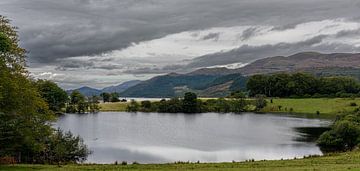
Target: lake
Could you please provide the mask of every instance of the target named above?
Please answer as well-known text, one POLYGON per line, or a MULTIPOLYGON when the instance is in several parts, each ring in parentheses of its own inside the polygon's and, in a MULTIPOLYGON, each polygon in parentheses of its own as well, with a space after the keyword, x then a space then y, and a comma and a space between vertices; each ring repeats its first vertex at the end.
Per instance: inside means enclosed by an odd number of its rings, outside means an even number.
POLYGON ((304 141, 308 135, 302 131, 305 128, 321 128, 329 126, 330 121, 322 119, 315 119, 299 118, 288 115, 262 114, 245 113, 243 114, 219 114, 215 113, 193 114, 170 114, 148 113, 106 112, 101 112, 96 114, 67 114, 59 118, 53 127, 59 127, 64 130, 69 130, 76 135, 80 135, 88 146, 93 152, 88 158, 87 162, 92 163, 112 163, 116 161, 126 161, 131 162, 136 161, 140 163, 165 163, 179 161, 221 162, 240 161, 251 159, 259 160, 286 159, 308 155, 321 155, 322 153, 313 141, 304 141))

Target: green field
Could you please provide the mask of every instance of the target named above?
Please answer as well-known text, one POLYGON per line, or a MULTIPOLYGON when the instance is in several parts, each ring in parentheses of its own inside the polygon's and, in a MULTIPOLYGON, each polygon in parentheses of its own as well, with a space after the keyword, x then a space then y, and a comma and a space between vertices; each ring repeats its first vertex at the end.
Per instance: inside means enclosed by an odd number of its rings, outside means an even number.
POLYGON ((58 171, 62 170, 69 171, 105 171, 109 170, 113 171, 120 170, 131 170, 135 171, 146 170, 185 170, 204 171, 217 170, 221 171, 226 170, 257 170, 261 171, 285 170, 283 171, 292 170, 325 170, 329 171, 346 170, 352 170, 350 171, 360 170, 360 151, 334 154, 328 156, 307 158, 305 159, 288 160, 268 161, 245 162, 225 163, 193 164, 195 163, 185 164, 148 164, 124 165, 64 165, 60 166, 54 165, 24 165, 4 166, 0 166, 0 170, 17 171, 58 171))
POLYGON ((319 111, 319 116, 328 117, 335 116, 342 113, 347 112, 352 112, 360 106, 351 106, 350 104, 353 103, 360 105, 360 98, 353 99, 351 98, 308 98, 304 99, 273 99, 271 104, 269 99, 268 104, 266 108, 261 112, 284 113, 307 114, 312 114, 316 115, 317 111, 319 111), (279 106, 281 106, 281 110, 279 110, 279 106))
POLYGON ((101 111, 105 112, 116 111, 126 111, 126 108, 128 104, 127 102, 118 102, 114 103, 100 103, 99 106, 101 107, 100 110, 101 111))
MULTIPOLYGON (((268 104, 266 108, 262 110, 262 112, 277 113, 286 113, 303 114, 307 114, 316 115, 317 111, 319 111, 319 117, 333 117, 341 113, 347 112, 351 112, 360 106, 351 106, 350 104, 353 103, 360 105, 360 98, 353 99, 351 98, 308 98, 298 99, 274 98, 272 104, 268 99, 268 104), (279 106, 282 108, 279 110, 279 106)), ((109 111, 126 111, 126 107, 129 103, 118 102, 116 103, 100 103, 101 111, 109 111)))

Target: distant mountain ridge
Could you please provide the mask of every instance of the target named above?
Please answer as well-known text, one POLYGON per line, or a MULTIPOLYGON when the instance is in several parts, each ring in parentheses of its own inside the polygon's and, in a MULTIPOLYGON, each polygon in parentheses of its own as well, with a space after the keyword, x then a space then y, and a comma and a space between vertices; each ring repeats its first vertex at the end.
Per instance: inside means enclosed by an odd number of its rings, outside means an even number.
POLYGON ((283 56, 276 56, 257 60, 241 68, 236 69, 218 68, 204 68, 185 74, 179 74, 173 73, 168 75, 155 77, 130 88, 129 88, 120 95, 132 97, 171 97, 180 95, 183 91, 193 91, 204 97, 220 97, 225 96, 232 91, 245 88, 246 78, 241 75, 248 76, 256 74, 267 74, 281 72, 295 72, 302 71, 324 76, 343 75, 356 77, 360 79, 360 54, 342 53, 325 54, 314 52, 302 52, 287 57, 283 56))
POLYGON ((76 90, 80 92, 82 94, 86 96, 91 96, 95 95, 98 96, 102 93, 104 92, 111 93, 115 92, 120 93, 128 89, 129 88, 138 84, 142 82, 139 80, 132 80, 119 84, 120 85, 106 87, 100 90, 98 89, 93 88, 86 86, 76 89, 72 90, 68 90, 67 93, 70 94, 74 91, 76 90))
POLYGON ((349 53, 343 53, 323 54, 315 52, 304 52, 285 57, 283 56, 279 56, 261 59, 256 61, 236 70, 235 73, 241 73, 245 75, 263 74, 286 71, 289 72, 308 70, 314 69, 335 68, 360 68, 360 53, 353 54, 349 53))

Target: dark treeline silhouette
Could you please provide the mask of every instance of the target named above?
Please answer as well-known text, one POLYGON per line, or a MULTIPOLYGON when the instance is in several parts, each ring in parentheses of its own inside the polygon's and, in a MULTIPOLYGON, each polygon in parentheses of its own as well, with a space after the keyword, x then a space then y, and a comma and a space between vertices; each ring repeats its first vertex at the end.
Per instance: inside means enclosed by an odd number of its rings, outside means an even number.
POLYGON ((281 74, 263 75, 255 75, 250 77, 247 83, 247 87, 250 96, 254 96, 258 94, 262 94, 268 97, 345 97, 358 96, 360 89, 360 85, 358 81, 353 78, 349 77, 316 77, 309 74, 301 73, 288 74, 286 73, 279 73, 281 74))
POLYGON ((204 113, 208 112, 231 113, 239 113, 247 111, 258 111, 266 106, 266 101, 264 97, 260 95, 255 98, 255 100, 246 100, 244 94, 240 93, 236 93, 236 96, 227 98, 228 99, 222 98, 216 99, 202 100, 198 99, 196 94, 191 92, 186 92, 183 98, 173 98, 169 100, 164 99, 160 101, 150 102, 152 101, 143 101, 139 103, 135 101, 131 101, 127 108, 127 112, 148 112, 171 113, 204 113), (249 107, 253 105, 253 108, 249 107))

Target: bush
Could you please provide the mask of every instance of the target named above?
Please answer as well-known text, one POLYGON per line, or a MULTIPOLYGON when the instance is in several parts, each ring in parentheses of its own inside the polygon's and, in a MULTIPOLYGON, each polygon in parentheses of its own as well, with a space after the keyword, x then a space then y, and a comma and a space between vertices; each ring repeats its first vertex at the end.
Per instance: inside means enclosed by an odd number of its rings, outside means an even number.
POLYGON ((47 143, 48 148, 45 153, 46 158, 43 161, 46 163, 54 164, 55 163, 67 163, 82 162, 86 160, 88 155, 91 153, 90 151, 79 136, 75 136, 70 132, 63 133, 61 130, 57 130, 50 138, 48 144, 47 143))
POLYGON ((255 104, 257 112, 258 111, 266 107, 267 103, 266 98, 265 100, 265 95, 256 95, 256 99, 255 104))
POLYGON ((342 119, 338 121, 333 125, 331 130, 324 132, 320 137, 317 142, 322 151, 326 152, 343 151, 351 150, 355 147, 360 143, 360 127, 358 122, 355 121, 359 118, 356 119, 355 120, 353 116, 348 116, 344 119, 342 119))

